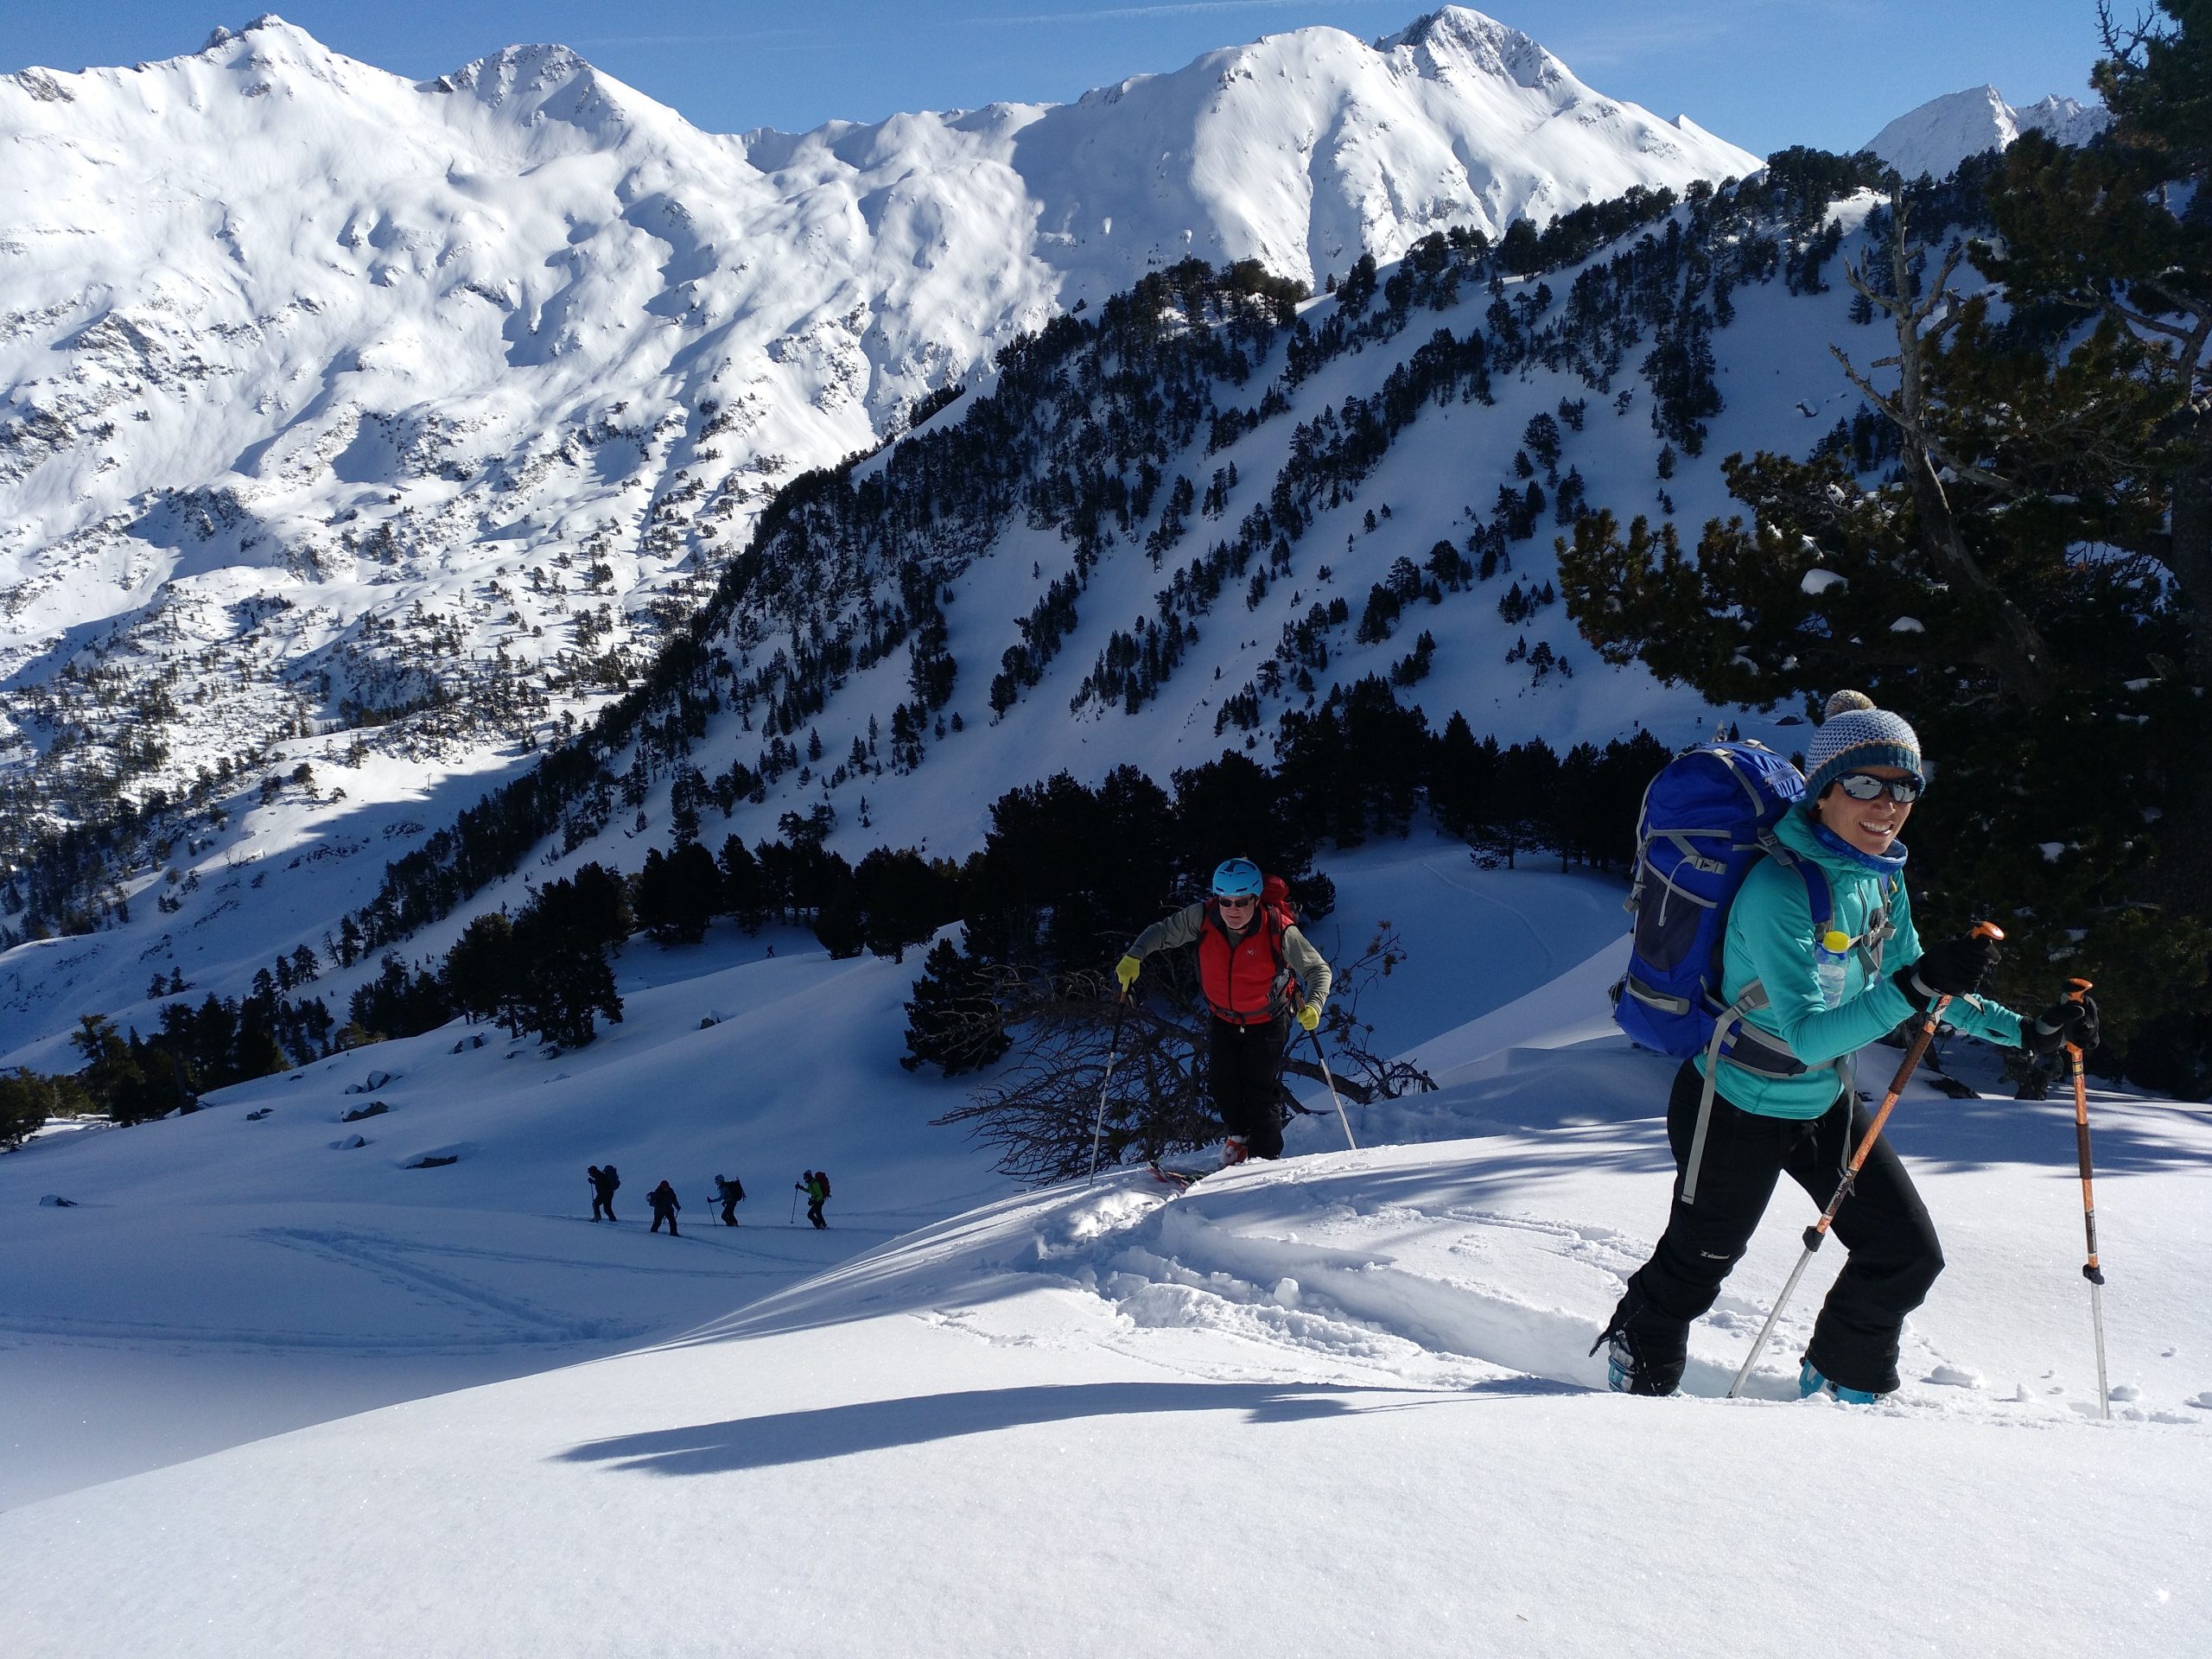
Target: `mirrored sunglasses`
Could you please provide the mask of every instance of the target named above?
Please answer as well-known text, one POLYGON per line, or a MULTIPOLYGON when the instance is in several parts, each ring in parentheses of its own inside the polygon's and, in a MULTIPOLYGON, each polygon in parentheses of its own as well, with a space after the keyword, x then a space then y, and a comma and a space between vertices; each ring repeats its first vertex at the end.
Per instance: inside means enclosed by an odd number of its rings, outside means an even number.
POLYGON ((1916 802, 1923 788, 1922 783, 1914 778, 1884 779, 1861 771, 1840 774, 1834 781, 1853 800, 1870 803, 1886 792, 1900 804, 1910 804, 1916 802))

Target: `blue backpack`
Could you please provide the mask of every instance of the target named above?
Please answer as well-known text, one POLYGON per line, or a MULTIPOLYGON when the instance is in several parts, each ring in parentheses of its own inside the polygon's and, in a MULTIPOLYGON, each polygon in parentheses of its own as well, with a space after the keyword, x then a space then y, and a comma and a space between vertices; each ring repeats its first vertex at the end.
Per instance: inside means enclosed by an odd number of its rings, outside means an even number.
MULTIPOLYGON (((1674 1057, 1707 1056, 1700 1105, 1677 1194, 1681 1203, 1694 1205, 1721 1062, 1770 1077, 1798 1076, 1810 1068, 1784 1046, 1741 1018, 1746 1011, 1767 1006, 1766 989, 1754 979, 1732 1003, 1722 1000, 1727 912, 1754 862, 1769 856, 1795 870, 1805 885, 1814 934, 1825 934, 1834 914, 1832 893, 1825 872, 1778 844, 1773 826, 1804 795, 1804 779, 1789 762, 1753 741, 1714 741, 1682 751, 1649 785, 1639 817, 1636 879, 1627 906, 1634 917, 1628 972, 1613 989, 1615 1020, 1634 1043, 1674 1057)), ((1897 889, 1893 882, 1889 900, 1869 914, 1866 935, 1856 944, 1870 975, 1878 973, 1897 889)), ((1827 1062, 1847 1077, 1847 1058, 1827 1062)))
MULTIPOLYGON (((1754 862, 1776 856, 1795 867, 1805 880, 1815 926, 1824 931, 1833 912, 1827 878, 1816 867, 1783 850, 1771 834, 1780 817, 1803 796, 1804 779, 1791 762, 1753 741, 1715 741, 1685 749, 1658 773, 1647 789, 1639 817, 1635 883, 1626 906, 1634 917, 1630 958, 1626 975, 1615 988, 1615 1021, 1637 1046, 1684 1058, 1713 1047, 1716 1027, 1732 1011, 1720 995, 1727 912, 1754 862)), ((1719 1055, 1758 1071, 1803 1071, 1790 1057, 1758 1052, 1767 1046, 1731 1019, 1719 1055)))

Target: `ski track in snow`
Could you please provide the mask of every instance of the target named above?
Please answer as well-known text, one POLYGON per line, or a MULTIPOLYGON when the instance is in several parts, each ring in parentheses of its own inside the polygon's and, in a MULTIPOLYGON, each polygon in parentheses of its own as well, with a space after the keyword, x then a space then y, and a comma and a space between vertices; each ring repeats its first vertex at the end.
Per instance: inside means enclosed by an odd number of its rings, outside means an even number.
MULTIPOLYGON (((1449 1236, 1448 1255, 1471 1264, 1497 1243, 1525 1244, 1585 1267, 1609 1285, 1627 1275, 1649 1251, 1606 1229, 1448 1208, 1429 1213, 1408 1205, 1384 1205, 1361 1217, 1344 1201, 1318 1193, 1287 1217, 1274 1212, 1264 1232, 1239 1229, 1230 1184, 1218 1176, 1177 1200, 1163 1200, 1128 1233, 1101 1240, 1088 1273, 1097 1290, 1137 1330, 1199 1327, 1224 1331, 1311 1359, 1360 1361, 1447 1388, 1515 1376, 1580 1388, 1603 1387, 1604 1362, 1587 1354, 1592 1325, 1586 1311, 1540 1306, 1483 1277, 1426 1272, 1382 1249, 1362 1249, 1308 1241, 1308 1235, 1449 1236)), ((1336 1380, 1372 1381, 1372 1370, 1336 1380)))
MULTIPOLYGON (((1605 1389, 1605 1360, 1589 1347, 1628 1276, 1648 1258, 1653 1243, 1605 1225, 1448 1205, 1383 1204, 1363 1209, 1353 1200, 1368 1160, 1351 1154, 1218 1173, 1182 1195, 1158 1196, 1128 1179, 1109 1193, 1077 1197, 1045 1220, 1030 1270, 1099 1298, 1121 1322, 1106 1347, 1198 1376, 1286 1376, 1349 1386, 1389 1382, 1444 1389, 1547 1384, 1571 1391, 1605 1389), (1548 1305, 1517 1289, 1532 1252, 1566 1264, 1586 1297, 1572 1306, 1548 1305), (1255 1351, 1249 1367, 1191 1363, 1160 1333, 1223 1335, 1255 1351)), ((1878 1409, 2012 1421, 2051 1419, 2052 1406, 1989 1394, 1980 1372, 1953 1363, 1909 1321, 1899 1365, 1905 1384, 1878 1409)), ((1724 1397, 1777 1287, 1739 1270, 1696 1328, 1683 1395, 1724 1397), (1733 1351, 1725 1361, 1697 1351, 1717 1332, 1733 1351)), ((1798 1402, 1794 1357, 1808 1338, 1827 1281, 1816 1274, 1802 1285, 1744 1391, 1751 1401, 1798 1402)), ((2152 1424, 2189 1423, 2188 1413, 2135 1408, 2133 1389, 2113 1389, 2114 1414, 2152 1424)), ((2094 1399, 2067 1399, 2055 1409, 2063 1417, 2095 1414, 2094 1399)), ((928 1318, 980 1335, 971 1320, 936 1313, 928 1318)))
POLYGON ((0 1244, 32 1270, 0 1282, 0 1385, 21 1388, 39 1422, 11 1424, 17 1462, 83 1417, 101 1437, 46 1474, 0 1465, 31 1504, 0 1515, 0 1548, 22 1568, 9 1618, 39 1653, 128 1638, 175 1655, 322 1652, 337 1630, 362 1651, 537 1655, 617 1618, 625 1651, 943 1655, 1285 1652, 1362 1659, 1671 1651, 1653 1632, 1708 1629, 1733 1652, 1797 1652, 1832 1628, 1840 1516, 1805 1495, 1844 1478, 1879 1506, 1884 1594, 1859 1614, 1866 1651, 1982 1654, 2206 1651, 2200 1496, 2212 1458, 2212 1332, 2199 1294, 2212 1113, 2098 1090, 2114 1422, 2094 1422, 2069 1109, 1909 1093, 1896 1121, 1952 1264, 1906 1332, 1903 1389, 1875 1408, 1794 1400, 1795 1358, 1840 1252, 1808 1275, 1745 1402, 1721 1395, 1796 1252, 1803 1195, 1784 1191, 1713 1312, 1694 1328, 1687 1398, 1632 1402, 1607 1394, 1591 1342, 1666 1211, 1665 1061, 1635 1054, 1590 1015, 1613 953, 1583 881, 1486 871, 1461 895, 1433 855, 1401 843, 1333 863, 1346 914, 1409 914, 1419 895, 1503 898, 1531 931, 1593 951, 1541 987, 1473 974, 1484 938, 1436 918, 1390 1010, 1402 1042, 1450 1058, 1439 1092, 1353 1112, 1363 1149, 1344 1151, 1333 1116, 1295 1120, 1285 1160, 1211 1174, 1174 1197, 1139 1167, 1038 1192, 976 1180, 981 1151, 926 1125, 957 1093, 817 1036, 889 1020, 906 982, 889 966, 835 976, 794 957, 664 982, 601 1048, 513 1065, 436 1033, 391 1049, 406 1132, 476 1149, 434 1177, 405 1170, 406 1146, 334 1159, 323 1146, 353 1065, 242 1088, 192 1119, 41 1145, 0 1163, 0 1244), (496 1206, 518 1192, 579 1192, 588 1156, 698 1190, 733 1146, 758 1195, 734 1234, 706 1211, 680 1239, 496 1206), (1138 1583, 1238 1583, 1258 1538, 1302 1552, 1262 1595, 1097 1617, 1138 1583), (784 1223, 770 1169, 830 1164, 855 1224, 823 1234, 784 1223), (1716 1548, 1745 1586, 1715 1611, 1716 1548), (593 1320, 635 1320, 627 1353, 593 1320), (272 1098, 289 1111, 249 1124, 239 1108, 272 1098), (29 1203, 57 1187, 82 1195, 66 1211, 29 1203), (1456 1024, 1446 991, 1482 983, 1456 1024), (161 1205, 181 1183, 214 1206, 161 1205), (745 1087, 715 1087, 743 1053, 745 1087), (1623 1586, 1624 1537, 1643 1575, 1623 1586))

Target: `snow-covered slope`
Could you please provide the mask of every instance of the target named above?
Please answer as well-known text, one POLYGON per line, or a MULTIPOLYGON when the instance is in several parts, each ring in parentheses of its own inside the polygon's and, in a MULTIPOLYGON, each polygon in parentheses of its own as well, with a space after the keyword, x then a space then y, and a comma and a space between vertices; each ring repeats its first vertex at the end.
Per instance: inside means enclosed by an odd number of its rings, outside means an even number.
MULTIPOLYGON (((626 1014, 588 1048, 554 1057, 493 1027, 454 1026, 223 1091, 197 1115, 120 1131, 59 1132, 0 1159, 0 1510, 358 1410, 623 1351, 687 1329, 885 1241, 1010 1191, 985 1148, 930 1122, 966 1102, 968 1085, 897 1065, 915 960, 831 962, 804 931, 772 928, 753 940, 726 927, 690 950, 632 942, 619 963, 626 1014), (644 1237, 645 1193, 664 1176, 682 1197, 684 1248, 644 1237), (791 1182, 815 1166, 832 1173, 831 1231, 817 1236, 796 1215, 791 1182), (623 1173, 616 1229, 588 1227, 585 1166, 612 1162, 623 1173), (709 1209, 715 1174, 736 1175, 750 1190, 734 1233, 709 1209)), ((1362 1010, 1388 1048, 1411 1047, 1523 996, 1620 932, 1618 885, 1601 878, 1475 868, 1463 846, 1425 835, 1332 860, 1340 906, 1312 935, 1338 961, 1351 961, 1377 920, 1395 921, 1408 960, 1362 1010)))
MULTIPOLYGON (((1745 1402, 1715 1399, 1796 1253, 1806 1203, 1787 1190, 1693 1346, 1688 1399, 1649 1402, 1606 1395, 1588 1343, 1665 1213, 1667 1065, 1611 1036, 1597 995, 1611 952, 1429 1044, 1444 1090, 1397 1115, 1361 1116, 1365 1150, 1344 1153, 1331 1118, 1294 1126, 1291 1160, 1216 1176, 1176 1200, 1136 1172, 970 1209, 654 1349, 331 1423, 0 1516, 0 1544, 18 1568, 9 1624, 32 1651, 124 1641, 165 1654, 325 1652, 334 1638, 373 1651, 969 1652, 1619 1655, 1624 1652, 2200 1653, 2212 1640, 2202 1494, 2212 1475, 2212 1333, 2198 1290, 2212 1123, 2205 1109, 2095 1096, 2114 1421, 2097 1422, 2069 1109, 1909 1094, 1892 1127, 1944 1235, 1950 1267, 1907 1331, 1904 1389, 1874 1409, 1791 1401, 1794 1356, 1838 1252, 1808 1277, 1745 1402)), ((611 1237, 575 1226, 577 1269, 597 1272, 611 1237)), ((35 1213, 55 1231, 100 1220, 83 1210, 35 1213)), ((1430 888, 1440 920, 1477 918, 1430 888)))
POLYGON ((29 70, 0 86, 0 732, 26 817, 82 810, 69 791, 179 789, 289 736, 340 728, 431 788, 615 687, 702 594, 778 483, 874 443, 918 398, 962 380, 1015 334, 1183 257, 1258 260, 1316 287, 1364 251, 1389 259, 1434 228, 1541 219, 1624 189, 1747 173, 1756 158, 1697 129, 1600 96, 1526 36, 1472 12, 1448 9, 1374 45, 1325 28, 1270 37, 1054 107, 1008 105, 787 134, 708 135, 560 47, 517 47, 420 86, 343 57, 275 17, 174 60, 70 75, 29 70))
POLYGON ((1892 120, 1864 147, 1880 156, 1909 181, 1924 174, 1937 180, 1948 176, 1963 160, 1992 149, 2004 150, 2024 131, 2040 130, 2061 144, 2080 145, 2102 130, 2109 118, 2101 107, 2055 94, 2023 106, 2011 106, 1993 86, 1985 86, 1939 97, 1892 120))
MULTIPOLYGON (((709 849, 774 836, 784 814, 832 810, 831 846, 854 861, 880 843, 960 859, 980 846, 993 800, 1064 768, 1090 783, 1126 762, 1160 779, 1239 745, 1260 755, 1281 710, 1306 706, 1305 667, 1319 690, 1399 668, 1426 632, 1436 641, 1425 676, 1404 693, 1440 729, 1453 710, 1503 743, 1539 736, 1560 749, 1649 728, 1672 745, 1707 734, 1716 717, 1693 692, 1596 661, 1554 601, 1552 538, 1569 530, 1556 498, 1573 478, 1590 507, 1674 521, 1691 540, 1707 517, 1732 512, 1717 463, 1731 451, 1805 450, 1859 410, 1827 346, 1878 355, 1869 332, 1853 325, 1834 265, 1817 291, 1789 291, 1768 225, 1715 234, 1707 257, 1764 264, 1732 286, 1731 320, 1707 334, 1719 397, 1700 455, 1681 454, 1655 427, 1653 296, 1688 283, 1683 207, 1581 261, 1529 282, 1474 267, 1310 369, 1291 373, 1291 336, 1274 328, 1243 380, 1201 388, 1217 409, 1251 418, 1217 446, 1205 421, 1147 458, 1160 498, 1086 552, 1068 525, 1024 512, 952 523, 962 478, 937 485, 918 534, 844 524, 765 549, 766 572, 709 629, 692 699, 704 728, 674 745, 615 740, 598 760, 619 783, 543 825, 550 843, 470 906, 522 906, 530 882, 590 859, 630 873, 671 835, 678 774, 704 788, 747 768, 765 777, 704 806, 699 832, 709 849), (1489 397, 1427 397, 1363 477, 1320 487, 1286 565, 1266 550, 1206 607, 1182 606, 1182 662, 1140 707, 1082 691, 1102 657, 1158 617, 1160 596, 1268 507, 1294 458, 1340 446, 1346 400, 1375 404, 1444 328, 1489 353, 1489 397), (836 675, 813 667, 862 613, 918 630, 905 565, 934 570, 957 682, 912 765, 899 760, 893 732, 913 688, 909 645, 836 675), (1370 589, 1493 531, 1500 491, 1536 486, 1545 502, 1494 577, 1412 602, 1386 638, 1357 637, 1370 589), (1033 607, 1082 571, 1074 624, 1015 702, 994 710, 994 670, 1028 637, 1033 607), (818 711, 784 730, 802 675, 830 677, 818 711), (1536 419, 1558 434, 1556 467, 1519 459, 1536 419), (1191 481, 1179 531, 1153 555, 1179 477, 1191 481), (1335 603, 1346 620, 1313 630, 1312 610, 1335 603), (790 765, 771 769, 771 741, 791 747, 790 765), (812 733, 823 753, 802 764, 812 733)), ((254 769, 278 787, 233 801, 229 820, 122 875, 130 919, 92 933, 22 945, 0 958, 0 1054, 50 1070, 73 1064, 62 1038, 91 1008, 149 1031, 175 993, 149 991, 154 975, 181 976, 193 996, 241 994, 257 969, 308 944, 330 969, 338 918, 375 899, 388 861, 419 849, 522 755, 383 750, 341 736, 288 741, 254 769), (305 761, 311 784, 283 783, 305 761)), ((1090 406, 1018 409, 998 416, 1021 435, 1067 425, 1071 472, 1135 439, 1090 406)), ((1865 197, 1834 207, 1843 258, 1864 257, 1865 197)), ((397 944, 408 959, 442 953, 463 915, 397 944)), ((909 442, 957 427, 995 383, 985 378, 909 442)), ((1789 751, 1796 716, 1780 708, 1745 725, 1789 751)), ((342 1020, 345 995, 372 963, 313 986, 342 1020)), ((1306 308, 1306 334, 1319 339, 1344 308, 1327 299, 1306 308)), ((863 481, 894 464, 887 454, 855 469, 863 481)), ((1380 291, 1361 315, 1373 323, 1390 305, 1380 291)), ((1127 452, 1111 461, 1127 480, 1140 469, 1127 452)))

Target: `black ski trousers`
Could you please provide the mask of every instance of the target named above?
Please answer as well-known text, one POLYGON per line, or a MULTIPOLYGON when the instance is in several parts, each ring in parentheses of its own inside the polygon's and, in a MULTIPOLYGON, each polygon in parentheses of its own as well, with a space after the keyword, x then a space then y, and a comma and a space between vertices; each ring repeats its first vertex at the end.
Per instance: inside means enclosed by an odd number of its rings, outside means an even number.
POLYGON ((594 1194, 592 1219, 595 1222, 601 1219, 603 1212, 605 1219, 611 1222, 616 1219, 613 1211, 611 1196, 604 1196, 594 1194))
POLYGON ((664 1221, 671 1236, 679 1236, 677 1212, 671 1209, 655 1208, 652 1212, 653 1219, 650 1231, 655 1233, 659 1231, 664 1221))
POLYGON ((1262 1024, 1240 1025, 1217 1018, 1211 1020, 1210 1077, 1216 1108, 1229 1134, 1243 1139, 1251 1157, 1278 1159, 1283 1148, 1280 1079, 1288 1027, 1287 1013, 1262 1024))
MULTIPOLYGON (((1625 1328, 1640 1358, 1679 1366, 1686 1352, 1688 1324, 1708 1309, 1758 1225, 1781 1174, 1787 1173, 1821 1208, 1832 1197, 1872 1116, 1847 1093, 1818 1120, 1788 1120, 1748 1113, 1717 1096, 1693 1206, 1681 1203, 1682 1174, 1694 1129, 1703 1084, 1695 1065, 1686 1062, 1678 1072, 1669 1103, 1668 1128, 1677 1171, 1668 1224, 1651 1260, 1630 1280, 1625 1328)), ((1897 1365, 1902 1320, 1923 1302, 1945 1263, 1932 1222, 1899 1157, 1885 1139, 1876 1143, 1831 1229, 1849 1255, 1819 1314, 1804 1357, 1837 1385, 1884 1393, 1898 1386, 1897 1365)))
POLYGON ((811 1198, 806 1210, 807 1217, 816 1230, 826 1230, 826 1220, 823 1214, 823 1205, 827 1200, 823 1198, 811 1198))

